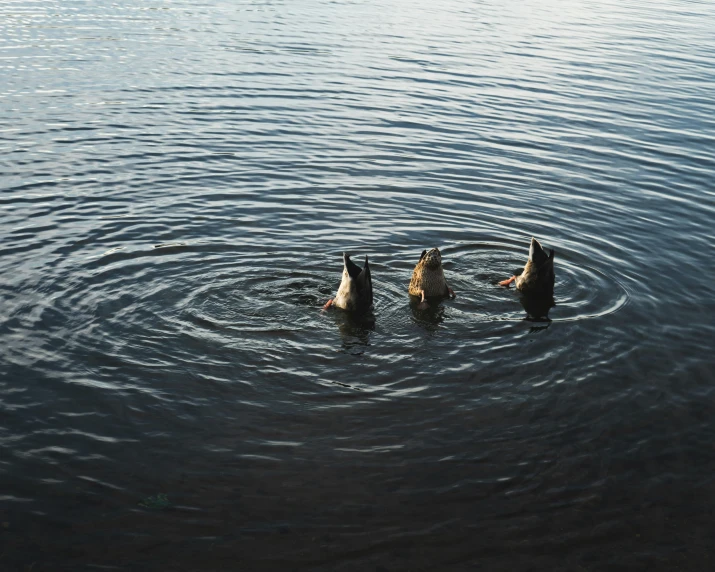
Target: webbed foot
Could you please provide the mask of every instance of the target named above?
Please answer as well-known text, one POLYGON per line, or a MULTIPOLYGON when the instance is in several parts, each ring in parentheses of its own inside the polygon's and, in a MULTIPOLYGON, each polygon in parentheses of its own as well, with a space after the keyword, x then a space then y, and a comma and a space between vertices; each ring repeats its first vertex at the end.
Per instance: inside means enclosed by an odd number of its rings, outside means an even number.
POLYGON ((330 308, 333 304, 334 299, 330 299, 323 307, 322 310, 324 311, 330 308))
POLYGON ((512 277, 506 280, 500 281, 499 284, 500 286, 504 286, 508 287, 510 284, 516 280, 516 276, 512 276, 512 277))
POLYGON ((423 310, 429 307, 428 302, 427 304, 424 290, 420 290, 421 297, 421 301, 418 305, 417 308, 421 310, 423 310))

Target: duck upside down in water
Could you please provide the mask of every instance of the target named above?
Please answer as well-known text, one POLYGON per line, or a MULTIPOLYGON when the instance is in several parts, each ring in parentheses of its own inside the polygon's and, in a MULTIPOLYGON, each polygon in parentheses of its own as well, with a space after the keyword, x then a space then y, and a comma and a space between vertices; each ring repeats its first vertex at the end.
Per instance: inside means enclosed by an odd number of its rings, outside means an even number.
POLYGON ((421 298, 418 308, 423 309, 428 307, 426 300, 427 297, 443 297, 448 296, 455 297, 454 291, 447 285, 442 266, 441 259, 441 254, 438 248, 431 248, 433 249, 423 251, 419 261, 414 270, 408 289, 409 294, 413 296, 417 296, 421 298))
POLYGON ((523 271, 519 276, 515 275, 508 279, 498 283, 502 286, 508 286, 515 281, 517 290, 527 294, 553 295, 555 278, 554 269, 554 250, 552 249, 548 255, 541 245, 536 239, 532 237, 529 253, 529 257, 523 271))
POLYGON ((362 269, 350 260, 350 256, 343 252, 344 268, 342 276, 342 280, 335 298, 330 300, 324 305, 323 309, 329 309, 332 305, 345 310, 354 311, 368 310, 373 302, 373 296, 371 276, 367 255, 365 259, 364 267, 362 269))

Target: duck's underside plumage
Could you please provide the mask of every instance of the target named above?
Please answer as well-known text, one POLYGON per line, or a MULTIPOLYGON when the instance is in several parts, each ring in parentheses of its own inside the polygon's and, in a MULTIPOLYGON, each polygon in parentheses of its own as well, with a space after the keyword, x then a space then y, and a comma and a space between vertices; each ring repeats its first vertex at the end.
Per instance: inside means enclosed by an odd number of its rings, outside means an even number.
POLYGON ((438 249, 434 248, 429 251, 423 251, 419 261, 413 272, 408 291, 410 295, 421 296, 423 292, 425 296, 429 297, 438 296, 445 296, 449 294, 448 287, 441 263, 441 256, 438 249))
POLYGON ((408 289, 409 294, 413 296, 417 296, 421 298, 421 304, 425 304, 425 298, 430 297, 437 297, 454 296, 453 292, 449 287, 446 280, 441 262, 441 255, 438 248, 423 251, 419 261, 414 270, 412 276, 408 289))
POLYGON ((333 305, 346 310, 364 310, 369 309, 373 302, 373 296, 371 276, 367 255, 365 259, 364 267, 362 268, 353 263, 348 254, 343 253, 344 265, 342 280, 337 293, 332 302, 333 305))
MULTIPOLYGON (((351 311, 369 309, 373 302, 372 280, 367 255, 362 269, 353 262, 348 254, 344 252, 343 257, 344 265, 342 279, 335 298, 328 301, 324 308, 332 306, 351 311)), ((554 264, 554 249, 547 253, 536 239, 532 237, 528 261, 521 273, 501 282, 502 286, 508 286, 514 281, 517 289, 525 294, 553 295, 555 281, 554 264)), ((409 294, 421 298, 421 305, 426 306, 425 297, 436 297, 455 296, 449 287, 443 271, 439 249, 424 250, 414 270, 408 289, 409 294)))

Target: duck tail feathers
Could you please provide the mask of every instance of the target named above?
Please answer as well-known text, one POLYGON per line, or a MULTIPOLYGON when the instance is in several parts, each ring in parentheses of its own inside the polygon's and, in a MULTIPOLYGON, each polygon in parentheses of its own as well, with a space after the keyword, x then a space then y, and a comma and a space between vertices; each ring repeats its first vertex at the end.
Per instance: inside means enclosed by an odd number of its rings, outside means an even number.
POLYGON ((372 292, 372 283, 368 257, 366 255, 364 267, 356 278, 355 277, 357 287, 362 294, 366 296, 366 299, 369 304, 372 304, 373 297, 372 292))
POLYGON ((363 270, 352 261, 347 253, 343 253, 344 263, 346 269, 350 278, 355 279, 359 276, 362 271, 363 270))
POLYGON ((541 245, 538 240, 532 237, 529 251, 529 258, 532 262, 538 266, 542 265, 549 258, 541 245))

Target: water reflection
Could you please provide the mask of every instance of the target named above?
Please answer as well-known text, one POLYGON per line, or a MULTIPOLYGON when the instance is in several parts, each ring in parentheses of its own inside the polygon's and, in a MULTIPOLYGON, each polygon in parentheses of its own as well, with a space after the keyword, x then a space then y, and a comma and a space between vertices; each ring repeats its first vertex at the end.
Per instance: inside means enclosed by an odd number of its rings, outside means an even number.
POLYGON ((364 312, 353 312, 341 311, 335 310, 332 314, 342 339, 342 348, 349 353, 356 355, 361 355, 364 351, 366 347, 370 345, 370 337, 375 328, 375 317, 372 311, 364 312))
POLYGON ((445 306, 440 302, 430 298, 429 305, 425 308, 420 308, 419 298, 415 297, 411 299, 410 306, 412 313, 414 322, 430 333, 435 333, 444 319, 445 306))

